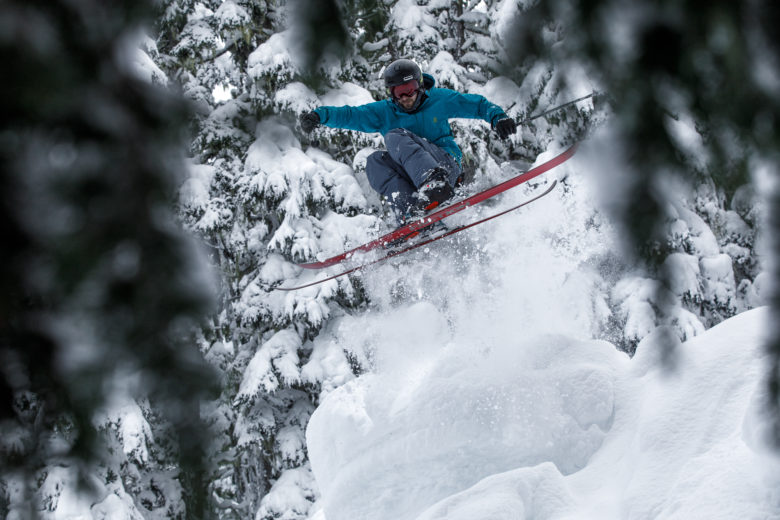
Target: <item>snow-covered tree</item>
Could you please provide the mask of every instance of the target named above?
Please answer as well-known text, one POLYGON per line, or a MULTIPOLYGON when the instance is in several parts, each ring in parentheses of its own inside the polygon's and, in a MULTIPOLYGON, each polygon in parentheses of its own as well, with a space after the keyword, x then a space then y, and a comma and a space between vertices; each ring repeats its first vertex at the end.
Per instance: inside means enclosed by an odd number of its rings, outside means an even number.
MULTIPOLYGON (((311 258, 318 250, 317 238, 328 223, 366 213, 366 198, 348 168, 314 146, 305 151, 293 129, 298 114, 318 103, 315 93, 302 82, 312 72, 305 67, 305 40, 291 20, 299 6, 279 2, 171 2, 164 6, 158 38, 159 64, 201 110, 194 122, 191 175, 180 191, 181 214, 186 226, 202 237, 222 275, 221 307, 202 337, 202 352, 222 375, 221 397, 204 408, 204 418, 211 424, 214 436, 209 474, 212 514, 217 517, 304 518, 316 494, 308 466, 303 432, 318 399, 321 385, 331 377, 343 378, 351 376, 350 365, 341 351, 322 368, 309 343, 332 314, 361 304, 361 291, 347 278, 308 292, 285 293, 269 291, 293 275, 292 262, 311 258), (215 99, 213 92, 227 89, 230 95, 215 99)), ((315 72, 334 82, 343 68, 335 57, 325 55, 315 72)), ((365 90, 354 88, 355 95, 366 96, 365 90)))

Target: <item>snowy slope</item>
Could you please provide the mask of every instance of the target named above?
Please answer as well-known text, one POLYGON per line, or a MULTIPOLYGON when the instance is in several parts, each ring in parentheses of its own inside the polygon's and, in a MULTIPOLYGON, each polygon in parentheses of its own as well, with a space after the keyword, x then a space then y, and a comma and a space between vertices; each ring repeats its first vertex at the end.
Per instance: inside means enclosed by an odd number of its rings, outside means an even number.
MULTIPOLYGON (((427 520, 733 518, 780 518, 780 461, 764 446, 760 404, 764 395, 762 338, 766 308, 743 313, 680 345, 676 371, 663 369, 657 351, 663 328, 646 338, 631 359, 608 342, 592 340, 604 319, 606 290, 589 259, 617 245, 609 225, 587 223, 593 195, 576 157, 541 181, 566 177, 572 189, 559 191, 519 212, 463 234, 462 238, 364 273, 363 284, 374 302, 368 314, 335 316, 330 327, 314 343, 313 359, 337 359, 342 349, 371 364, 373 370, 331 391, 313 415, 307 430, 307 448, 322 497, 310 516, 314 520, 427 520)), ((497 211, 529 196, 537 187, 527 186, 507 193, 495 206, 477 211, 497 211)))
MULTIPOLYGON (((631 361, 607 343, 549 335, 519 338, 507 349, 486 352, 451 343, 428 355, 416 372, 387 372, 361 377, 333 392, 314 414, 306 434, 312 466, 323 495, 322 504, 327 520, 354 519, 484 520, 568 518, 700 518, 715 519, 780 518, 780 461, 761 443, 763 423, 759 411, 763 395, 761 339, 768 313, 765 308, 744 313, 681 345, 678 368, 671 376, 659 368, 651 336, 631 361)), ((437 311, 427 304, 405 311, 417 317, 436 319, 437 311)))

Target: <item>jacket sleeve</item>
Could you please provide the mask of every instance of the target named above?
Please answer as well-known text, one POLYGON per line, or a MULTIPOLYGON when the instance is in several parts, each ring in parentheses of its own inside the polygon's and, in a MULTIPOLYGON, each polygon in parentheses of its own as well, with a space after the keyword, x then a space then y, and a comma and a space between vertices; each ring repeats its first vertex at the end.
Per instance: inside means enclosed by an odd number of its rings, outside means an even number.
POLYGON ((313 110, 320 116, 321 124, 334 128, 340 128, 365 132, 381 132, 386 118, 385 115, 387 109, 386 105, 386 101, 379 101, 358 106, 343 106, 339 107, 331 106, 322 106, 313 110))
POLYGON ((494 127, 496 122, 501 119, 508 117, 501 107, 489 101, 483 96, 476 94, 468 94, 446 89, 441 89, 446 91, 448 109, 450 110, 449 118, 461 118, 482 119, 489 123, 494 127))

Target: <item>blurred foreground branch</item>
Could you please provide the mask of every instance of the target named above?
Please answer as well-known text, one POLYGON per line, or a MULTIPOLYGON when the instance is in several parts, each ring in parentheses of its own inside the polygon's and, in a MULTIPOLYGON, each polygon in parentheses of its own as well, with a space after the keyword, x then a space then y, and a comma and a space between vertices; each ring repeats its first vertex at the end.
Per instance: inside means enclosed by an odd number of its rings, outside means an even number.
POLYGON ((0 258, 0 411, 2 479, 21 476, 29 485, 48 464, 59 464, 81 469, 82 478, 104 451, 93 423, 96 412, 119 396, 146 399, 169 420, 182 470, 180 477, 191 507, 188 517, 198 517, 205 490, 199 488, 204 437, 197 403, 212 381, 191 334, 211 303, 211 287, 197 251, 175 222, 170 203, 183 169, 182 153, 189 108, 179 96, 137 78, 133 70, 136 37, 153 12, 150 2, 51 1, 42 3, 12 0, 0 4, 0 56, 4 65, 0 114, 0 209, 2 254, 0 258))

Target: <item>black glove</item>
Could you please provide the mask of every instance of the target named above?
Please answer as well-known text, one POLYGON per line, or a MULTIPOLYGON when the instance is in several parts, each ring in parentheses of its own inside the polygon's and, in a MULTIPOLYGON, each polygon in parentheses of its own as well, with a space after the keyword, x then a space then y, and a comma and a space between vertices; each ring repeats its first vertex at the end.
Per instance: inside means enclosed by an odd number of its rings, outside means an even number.
POLYGON ((495 123, 495 130, 498 134, 501 139, 505 139, 516 132, 517 126, 515 122, 512 118, 507 117, 499 120, 495 123))
POLYGON ((320 117, 317 113, 312 111, 312 112, 305 113, 300 116, 300 122, 301 128, 305 133, 309 133, 321 123, 320 117))

